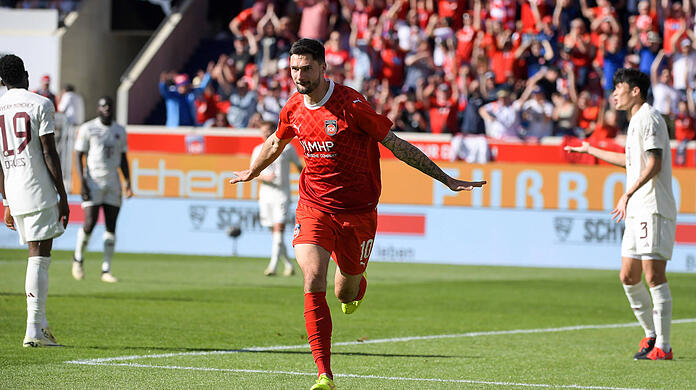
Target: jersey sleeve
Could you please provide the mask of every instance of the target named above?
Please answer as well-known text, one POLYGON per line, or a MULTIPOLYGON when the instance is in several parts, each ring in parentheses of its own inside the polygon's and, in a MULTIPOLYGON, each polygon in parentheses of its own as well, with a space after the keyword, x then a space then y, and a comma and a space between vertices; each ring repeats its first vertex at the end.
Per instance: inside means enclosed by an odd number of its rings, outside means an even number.
POLYGON ((382 141, 386 136, 393 125, 392 121, 384 115, 379 114, 361 97, 355 97, 348 105, 348 116, 350 117, 360 130, 368 134, 369 136, 378 141, 382 141))
POLYGON ((121 152, 123 153, 127 153, 128 149, 127 142, 127 133, 124 127, 120 127, 121 131, 122 138, 121 139, 121 148, 122 146, 121 152))
POLYGON ((54 119, 55 115, 55 110, 52 102, 48 100, 44 100, 40 106, 39 104, 37 115, 39 123, 38 133, 40 137, 41 136, 48 134, 54 133, 55 129, 54 119))
POLYGON ((645 151, 653 149, 662 149, 659 142, 658 137, 658 131, 660 123, 659 118, 655 116, 651 116, 649 121, 646 121, 645 125, 642 127, 640 136, 642 137, 643 141, 643 146, 645 151))
POLYGON ((88 152, 89 150, 88 128, 87 124, 84 124, 78 128, 77 137, 76 137, 74 149, 80 152, 88 152))
POLYGON ((292 138, 296 136, 295 130, 290 122, 289 116, 289 112, 288 108, 289 104, 286 104, 282 109, 279 116, 279 122, 278 127, 276 131, 276 136, 280 139, 288 139, 292 138))

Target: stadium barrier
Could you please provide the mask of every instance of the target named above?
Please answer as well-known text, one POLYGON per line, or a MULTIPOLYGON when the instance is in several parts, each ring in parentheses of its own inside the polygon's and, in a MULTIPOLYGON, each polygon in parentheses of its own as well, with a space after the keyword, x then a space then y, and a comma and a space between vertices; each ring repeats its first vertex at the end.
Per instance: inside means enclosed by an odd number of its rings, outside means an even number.
MULTIPOLYGON (((488 184, 480 191, 450 193, 442 184, 415 172, 412 168, 385 154, 382 164, 383 189, 379 209, 378 232, 371 257, 373 261, 383 261, 618 269, 623 225, 612 222, 609 213, 624 190, 625 175, 620 168, 602 165, 559 164, 546 162, 470 164, 440 160, 439 164, 453 176, 487 180, 488 184)), ((196 131, 182 129, 157 136, 145 142, 129 127, 129 154, 134 198, 124 201, 117 229, 117 251, 221 255, 270 256, 270 233, 259 225, 257 201, 258 184, 254 182, 233 186, 226 183, 232 172, 249 167, 250 151, 262 141, 254 130, 196 131), (225 233, 230 226, 239 226, 243 234, 235 241, 225 233)), ((696 272, 696 175, 688 168, 675 168, 673 186, 679 207, 677 242, 670 271, 696 272)), ((83 220, 78 195, 73 195, 71 223, 65 235, 53 244, 56 249, 73 249, 77 231, 83 220)), ((16 233, 0 228, 0 247, 18 247, 16 233)), ((536 148, 561 148, 553 145, 515 145, 533 158, 537 158, 536 148)), ((442 137, 427 138, 421 135, 412 138, 413 143, 444 145, 442 137)), ((292 174, 293 199, 297 198, 298 172, 292 174)), ((93 238, 89 250, 100 251, 102 242, 93 238)), ((78 180, 73 180, 72 194, 79 194, 78 180)), ((99 238, 104 225, 100 223, 93 235, 99 238)), ((286 241, 291 241, 291 224, 286 231, 286 241)))

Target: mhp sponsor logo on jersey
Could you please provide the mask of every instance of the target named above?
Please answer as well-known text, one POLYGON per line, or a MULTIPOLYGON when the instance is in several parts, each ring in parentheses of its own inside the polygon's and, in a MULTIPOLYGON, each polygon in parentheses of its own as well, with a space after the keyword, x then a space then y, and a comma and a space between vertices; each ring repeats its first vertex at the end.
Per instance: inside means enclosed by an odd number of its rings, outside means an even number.
POLYGON ((305 152, 305 156, 308 158, 332 158, 336 157, 336 153, 331 151, 335 144, 331 141, 308 141, 300 140, 300 144, 301 144, 305 152))
POLYGON ((554 230, 558 241, 562 243, 574 244, 581 243, 609 243, 613 244, 621 242, 625 228, 624 223, 617 223, 610 219, 600 218, 588 218, 568 217, 565 216, 561 217, 555 217, 553 220, 554 230))
POLYGON ((332 136, 336 135, 338 131, 337 122, 336 120, 325 120, 325 133, 330 136, 332 136))

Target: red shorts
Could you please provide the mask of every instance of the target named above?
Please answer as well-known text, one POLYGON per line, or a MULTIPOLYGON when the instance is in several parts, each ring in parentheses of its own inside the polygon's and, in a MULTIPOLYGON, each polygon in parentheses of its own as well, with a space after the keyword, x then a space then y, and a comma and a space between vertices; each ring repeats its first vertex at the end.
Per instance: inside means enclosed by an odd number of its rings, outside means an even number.
POLYGON ((299 203, 296 212, 296 222, 294 233, 293 246, 300 244, 315 244, 331 252, 332 257, 340 269, 345 273, 351 275, 359 275, 365 271, 372 249, 377 226, 377 210, 359 214, 332 214, 317 210, 299 203))

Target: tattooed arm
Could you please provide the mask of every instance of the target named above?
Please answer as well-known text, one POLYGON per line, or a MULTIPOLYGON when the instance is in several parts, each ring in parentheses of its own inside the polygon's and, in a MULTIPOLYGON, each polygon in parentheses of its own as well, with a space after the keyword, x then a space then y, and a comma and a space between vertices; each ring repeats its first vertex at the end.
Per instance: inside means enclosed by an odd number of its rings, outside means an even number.
POLYGON ((410 143, 400 138, 390 131, 387 135, 381 142, 388 149, 399 159, 429 176, 441 182, 454 191, 471 190, 476 187, 481 187, 487 182, 483 181, 464 181, 453 178, 449 176, 419 149, 410 143))

